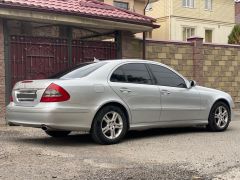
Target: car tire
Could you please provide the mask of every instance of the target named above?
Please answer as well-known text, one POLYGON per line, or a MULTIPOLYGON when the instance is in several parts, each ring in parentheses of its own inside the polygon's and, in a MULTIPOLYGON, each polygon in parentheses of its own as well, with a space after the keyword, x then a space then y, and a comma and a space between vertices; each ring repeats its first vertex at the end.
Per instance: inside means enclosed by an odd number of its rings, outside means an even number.
POLYGON ((126 116, 123 111, 119 107, 115 106, 106 106, 99 110, 99 111, 96 115, 93 121, 91 132, 92 137, 95 142, 100 144, 107 145, 119 143, 123 138, 125 135, 128 129, 127 119, 126 116))
POLYGON ((220 132, 225 131, 228 127, 231 120, 231 112, 229 106, 225 103, 220 101, 216 103, 215 103, 212 108, 210 112, 208 122, 207 129, 214 132, 220 132))
POLYGON ((71 132, 72 131, 59 131, 49 130, 45 130, 45 133, 50 136, 55 138, 59 138, 68 136, 71 132))

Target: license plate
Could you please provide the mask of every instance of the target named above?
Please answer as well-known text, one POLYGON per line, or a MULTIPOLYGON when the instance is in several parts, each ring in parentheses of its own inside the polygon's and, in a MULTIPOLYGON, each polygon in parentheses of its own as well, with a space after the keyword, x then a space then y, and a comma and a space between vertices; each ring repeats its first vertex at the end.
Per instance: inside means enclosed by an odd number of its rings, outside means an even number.
POLYGON ((35 93, 31 93, 33 94, 17 94, 17 98, 29 98, 33 99, 37 98, 37 94, 35 93))

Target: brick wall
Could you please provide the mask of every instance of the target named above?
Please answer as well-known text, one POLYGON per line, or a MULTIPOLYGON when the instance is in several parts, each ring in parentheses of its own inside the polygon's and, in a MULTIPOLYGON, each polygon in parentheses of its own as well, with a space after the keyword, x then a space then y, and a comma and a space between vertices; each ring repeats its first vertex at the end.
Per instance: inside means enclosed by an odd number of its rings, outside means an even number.
POLYGON ((158 61, 159 62, 167 65, 173 68, 188 78, 191 79, 193 78, 193 47, 192 43, 186 42, 176 42, 152 41, 148 41, 146 45, 147 45, 146 50, 146 55, 148 60, 158 61))
POLYGON ((0 125, 3 124, 5 124, 5 93, 5 74, 4 57, 4 43, 3 26, 3 22, 1 18, 0 20, 0 98, 0 125))
POLYGON ((122 32, 121 36, 122 38, 121 47, 122 45, 122 58, 126 58, 124 59, 131 58, 141 58, 142 56, 142 41, 139 39, 135 39, 135 37, 131 34, 133 33, 126 32, 122 32))
MULTIPOLYGON (((160 62, 164 64, 168 65, 176 70, 182 74, 189 79, 192 79, 197 81, 199 85, 217 89, 225 91, 231 94, 235 102, 239 105, 240 103, 240 70, 240 46, 234 45, 205 44, 203 42, 203 38, 194 37, 188 39, 188 42, 157 41, 146 41, 146 59, 160 62)), ((123 57, 126 58, 142 58, 142 48, 141 50, 142 45, 140 40, 135 39, 131 39, 128 44, 127 48, 123 47, 123 57), (135 56, 138 52, 138 57, 135 56), (133 56, 131 57, 131 53, 133 56)))
POLYGON ((203 48, 204 54, 204 63, 203 67, 204 83, 205 86, 220 89, 227 92, 231 94, 235 101, 235 102, 239 102, 240 100, 240 89, 239 91, 240 83, 240 71, 239 73, 240 65, 240 46, 231 46, 204 44, 203 48))

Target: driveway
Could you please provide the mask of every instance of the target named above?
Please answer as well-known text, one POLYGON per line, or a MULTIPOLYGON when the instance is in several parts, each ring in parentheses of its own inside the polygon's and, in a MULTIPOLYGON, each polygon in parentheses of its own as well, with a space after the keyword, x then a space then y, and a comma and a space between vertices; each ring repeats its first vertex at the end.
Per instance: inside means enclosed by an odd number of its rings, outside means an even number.
POLYGON ((0 179, 102 179, 124 179, 128 180, 137 179, 214 179, 219 180, 240 179, 240 113, 237 111, 237 115, 227 131, 222 133, 211 133, 202 128, 185 128, 159 129, 137 132, 130 132, 122 143, 116 145, 106 146, 96 145, 88 134, 79 133, 73 134, 66 138, 60 139, 51 138, 45 135, 41 130, 37 129, 17 127, 0 127, 0 179))

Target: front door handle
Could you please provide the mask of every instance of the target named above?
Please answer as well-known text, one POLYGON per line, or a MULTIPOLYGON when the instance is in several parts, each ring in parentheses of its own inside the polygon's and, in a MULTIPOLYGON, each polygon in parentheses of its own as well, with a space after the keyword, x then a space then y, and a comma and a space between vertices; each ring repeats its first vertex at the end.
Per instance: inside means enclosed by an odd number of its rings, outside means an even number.
POLYGON ((163 95, 167 95, 171 94, 171 92, 167 90, 161 90, 161 94, 163 95))
POLYGON ((120 91, 123 93, 129 93, 133 91, 127 88, 120 88, 120 91))

